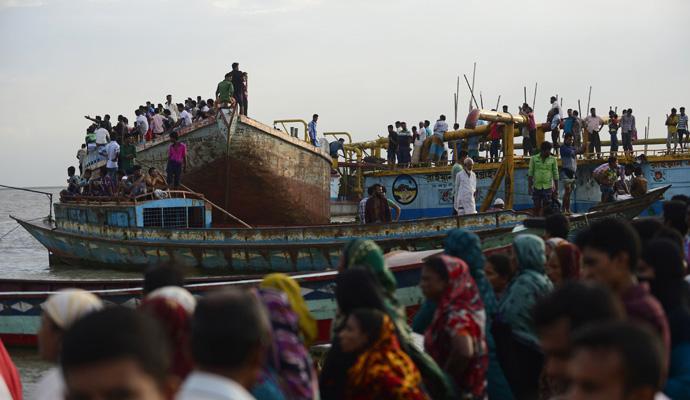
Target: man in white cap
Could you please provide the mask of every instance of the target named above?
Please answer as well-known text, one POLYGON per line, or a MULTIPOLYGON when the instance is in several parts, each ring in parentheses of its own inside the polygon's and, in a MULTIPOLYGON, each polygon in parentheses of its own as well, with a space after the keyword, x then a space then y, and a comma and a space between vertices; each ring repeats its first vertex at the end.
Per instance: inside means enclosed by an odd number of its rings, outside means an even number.
POLYGON ((505 205, 504 200, 500 198, 496 198, 491 208, 486 211, 490 212, 503 211, 505 207, 505 205))
POLYGON ((476 175, 473 170, 473 160, 468 157, 463 161, 463 170, 457 173, 455 181, 454 206, 457 215, 477 214, 475 200, 477 179, 476 181, 476 175))

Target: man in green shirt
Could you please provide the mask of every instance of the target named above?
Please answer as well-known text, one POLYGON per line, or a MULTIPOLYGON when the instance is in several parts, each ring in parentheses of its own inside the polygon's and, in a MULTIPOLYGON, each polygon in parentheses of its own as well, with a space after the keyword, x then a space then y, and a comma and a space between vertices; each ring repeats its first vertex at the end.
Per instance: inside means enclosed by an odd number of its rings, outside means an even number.
POLYGON ((558 171, 556 158, 551 155, 552 145, 549 141, 544 141, 541 145, 540 154, 531 157, 528 172, 528 193, 532 196, 534 204, 534 216, 543 216, 543 208, 547 206, 551 200, 557 198, 558 194, 558 171))
POLYGON ((225 75, 225 79, 218 84, 216 92, 216 102, 219 107, 226 107, 229 105, 231 106, 234 102, 233 93, 234 95, 234 87, 232 81, 232 76, 230 72, 225 75))
POLYGON ((136 155, 136 147, 133 142, 133 136, 127 136, 125 140, 125 144, 120 148, 119 163, 120 169, 127 174, 131 173, 133 168, 136 155))

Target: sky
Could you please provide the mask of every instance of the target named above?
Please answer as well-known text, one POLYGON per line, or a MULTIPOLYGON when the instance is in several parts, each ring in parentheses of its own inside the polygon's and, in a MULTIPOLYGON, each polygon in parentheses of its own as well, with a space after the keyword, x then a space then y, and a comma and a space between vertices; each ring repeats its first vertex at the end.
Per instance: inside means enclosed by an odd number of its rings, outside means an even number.
POLYGON ((461 75, 471 76, 474 61, 477 65, 476 91, 482 93, 486 108, 494 108, 499 95, 512 112, 523 100, 524 85, 531 104, 535 82, 539 82, 535 109, 539 120, 545 119, 551 94, 562 96, 564 108, 586 107, 588 91, 592 85, 591 105, 606 113, 610 106, 633 108, 640 128, 650 116, 652 137, 665 136, 664 118, 672 106, 690 105, 689 0, 577 0, 339 0, 0 0, 0 128, 0 184, 26 186, 63 185, 68 165, 77 165, 75 156, 88 124, 83 115, 124 114, 132 121, 134 109, 147 100, 162 104, 167 93, 179 101, 190 96, 212 97, 216 86, 235 60, 249 76, 249 116, 270 126, 275 119, 303 118, 319 113, 319 131, 349 131, 358 142, 385 135, 387 125, 399 119, 413 123, 426 119, 433 121, 443 112, 453 121, 453 98, 457 76, 461 76, 459 118, 464 122, 470 94, 461 75))

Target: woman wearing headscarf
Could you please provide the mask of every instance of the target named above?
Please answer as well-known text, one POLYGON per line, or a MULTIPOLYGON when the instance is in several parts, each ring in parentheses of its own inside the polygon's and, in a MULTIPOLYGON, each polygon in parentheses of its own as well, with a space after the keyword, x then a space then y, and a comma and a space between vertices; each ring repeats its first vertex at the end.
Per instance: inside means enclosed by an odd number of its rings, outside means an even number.
POLYGON ((487 377, 488 383, 488 395, 490 399, 513 399, 512 394, 505 376, 501 368, 496 351, 496 346, 491 329, 493 319, 498 310, 498 303, 492 287, 485 274, 484 267, 486 260, 482 251, 480 238, 475 234, 463 229, 455 229, 450 231, 444 242, 444 253, 459 258, 466 262, 470 273, 476 284, 485 309, 485 331, 489 354, 489 364, 487 377))
POLYGON ((180 286, 166 286, 150 292, 142 301, 140 309, 158 321, 163 328, 170 341, 170 352, 172 356, 170 368, 170 373, 182 382, 191 371, 194 365, 191 353, 190 337, 191 333, 191 321, 196 305, 196 300, 190 292, 180 286))
POLYGON ((447 255, 439 255, 426 260, 421 274, 420 287, 425 297, 434 301, 437 305, 432 322, 424 334, 424 348, 453 380, 461 399, 486 399, 486 375, 488 367, 488 350, 485 338, 485 311, 476 285, 466 264, 458 258, 447 255))
MULTIPOLYGON (((43 360, 56 364, 61 350, 63 335, 72 325, 77 320, 90 313, 101 309, 104 305, 99 298, 91 293, 80 289, 64 289, 50 296, 42 306, 43 312, 41 318, 41 323, 38 333, 39 354, 43 360)), ((38 400, 49 399, 62 399, 65 389, 61 371, 59 367, 53 365, 43 376, 36 386, 33 398, 38 400)))
POLYGON ((340 345, 339 335, 344 328, 349 316, 357 309, 369 309, 378 310, 385 313, 386 309, 380 287, 369 270, 363 267, 350 269, 340 272, 336 278, 335 296, 337 304, 337 315, 333 322, 333 337, 330 348, 324 361, 320 376, 319 385, 322 400, 344 399, 345 391, 347 384, 347 373, 357 360, 356 354, 344 352, 340 345))
POLYGON ((257 293, 267 312, 270 321, 272 333, 272 344, 267 354, 260 381, 252 391, 253 395, 259 400, 271 400, 283 398, 290 400, 309 400, 318 398, 318 379, 314 369, 312 360, 300 334, 299 317, 293 310, 286 294, 282 291, 271 288, 261 288, 257 293))
POLYGON ((666 314, 671 334, 671 345, 670 364, 667 380, 663 392, 671 399, 690 399, 690 286, 684 279, 684 269, 682 252, 678 245, 669 239, 653 239, 646 244, 642 252, 640 267, 641 272, 646 272, 651 292, 660 302, 666 314))
POLYGON ((280 291, 286 295, 291 307, 292 311, 297 314, 299 327, 305 346, 310 346, 317 339, 318 333, 318 329, 316 321, 313 317, 308 309, 301 292, 300 286, 294 279, 287 275, 282 273, 274 273, 265 276, 260 284, 260 288, 272 288, 280 291))
POLYGON ((385 312, 391 319, 397 330, 401 347, 410 357, 420 371, 427 390, 432 398, 437 399, 451 398, 453 390, 452 386, 443 372, 430 356, 417 348, 413 342, 411 335, 411 330, 407 322, 405 311, 396 298, 395 294, 397 283, 393 274, 386 265, 382 250, 377 244, 370 240, 354 239, 346 244, 340 263, 339 270, 364 268, 370 271, 379 287, 383 297, 385 312))
POLYGON ((389 317, 381 311, 373 309, 357 309, 349 315, 343 328, 339 333, 338 338, 343 352, 356 355, 356 362, 347 370, 347 384, 344 394, 344 398, 350 400, 382 399, 399 400, 424 400, 429 398, 421 387, 422 383, 420 372, 406 353, 401 350, 394 325, 389 317))
POLYGON ((579 279, 581 266, 581 251, 573 244, 565 241, 555 246, 550 253, 546 266, 546 272, 548 277, 556 288, 566 282, 579 279))
POLYGON ((513 261, 516 265, 516 274, 509 284, 498 305, 497 319, 492 327, 497 346, 497 354, 506 377, 516 398, 529 398, 538 396, 539 379, 543 362, 543 358, 536 335, 532 325, 531 310, 538 299, 553 290, 553 285, 545 273, 545 242, 537 235, 525 234, 516 237, 513 241, 513 261))

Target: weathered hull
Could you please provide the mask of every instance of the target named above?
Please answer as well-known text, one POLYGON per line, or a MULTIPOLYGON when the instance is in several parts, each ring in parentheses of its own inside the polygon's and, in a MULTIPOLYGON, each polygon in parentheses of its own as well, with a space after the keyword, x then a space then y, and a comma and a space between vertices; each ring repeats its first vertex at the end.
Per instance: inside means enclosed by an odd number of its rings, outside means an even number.
MULTIPOLYGON (((208 121, 180 134, 180 140, 186 144, 188 149, 188 167, 183 176, 182 183, 251 225, 307 225, 328 223, 330 215, 329 205, 330 193, 330 158, 309 144, 244 116, 231 118, 220 113, 215 120, 208 121)), ((146 167, 155 166, 163 172, 166 168, 169 142, 162 141, 140 148, 137 154, 137 162, 146 167)), ((214 210, 214 221, 223 221, 227 216, 214 210)))
POLYGON ((220 273, 247 273, 320 271, 336 267, 343 245, 352 238, 368 238, 376 241, 385 251, 402 250, 424 250, 441 248, 443 239, 449 230, 460 227, 475 231, 494 243, 499 243, 503 234, 526 218, 525 214, 506 211, 464 216, 426 219, 387 224, 351 224, 299 227, 244 229, 227 228, 221 229, 189 229, 125 228, 84 224, 63 221, 57 230, 45 225, 18 220, 18 222, 51 252, 53 256, 66 263, 141 270, 153 265, 174 265, 190 268, 199 268, 220 273))
MULTIPOLYGON (((0 337, 6 345, 36 345, 36 336, 40 322, 41 305, 53 291, 35 291, 33 292, 0 292, 0 337)), ((334 294, 336 271, 297 275, 293 276, 300 285, 309 310, 318 322, 319 330, 319 341, 324 342, 330 340, 330 323, 335 315, 336 305, 334 294)), ((422 302, 422 295, 418 287, 420 270, 423 258, 438 251, 410 253, 405 252, 388 255, 387 260, 398 282, 397 297, 401 303, 412 311, 422 302)), ((107 303, 133 307, 137 307, 142 296, 141 289, 137 288, 102 290, 93 291, 107 303)), ((231 281, 189 284, 187 288, 195 295, 201 295, 220 288, 234 286, 254 286, 260 282, 261 277, 231 281)), ((114 281, 113 285, 122 284, 114 281)))

